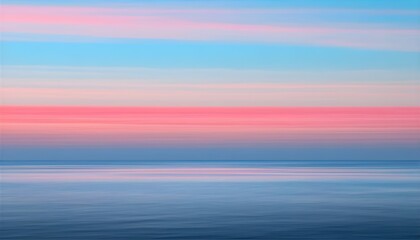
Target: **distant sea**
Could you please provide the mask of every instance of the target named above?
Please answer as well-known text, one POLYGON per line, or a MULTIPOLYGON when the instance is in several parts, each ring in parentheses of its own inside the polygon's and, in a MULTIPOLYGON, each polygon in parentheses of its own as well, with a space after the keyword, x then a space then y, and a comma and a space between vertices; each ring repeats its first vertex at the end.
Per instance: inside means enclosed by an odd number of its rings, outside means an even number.
POLYGON ((64 239, 121 239, 151 240, 156 239, 204 240, 231 239, 275 239, 354 240, 358 239, 397 240, 420 239, 420 161, 218 161, 1 161, 0 239, 29 239, 33 240, 64 239))

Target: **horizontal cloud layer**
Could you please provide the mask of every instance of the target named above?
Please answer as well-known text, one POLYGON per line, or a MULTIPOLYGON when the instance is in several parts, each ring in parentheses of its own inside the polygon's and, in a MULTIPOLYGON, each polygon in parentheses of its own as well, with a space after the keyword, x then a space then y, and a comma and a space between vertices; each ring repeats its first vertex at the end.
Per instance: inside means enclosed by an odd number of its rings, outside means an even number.
POLYGON ((253 145, 266 146, 341 144, 351 143, 364 144, 391 143, 400 144, 420 144, 420 126, 418 120, 420 116, 420 107, 406 108, 271 108, 176 108, 104 107, 9 107, 1 107, 2 121, 3 144, 17 146, 96 146, 100 145, 123 146, 239 146, 253 145))
MULTIPOLYGON (((419 51, 418 40, 420 36, 420 32, 414 25, 402 27, 394 24, 379 24, 374 21, 362 23, 357 22, 358 16, 353 16, 353 21, 342 22, 329 19, 319 20, 322 16, 330 14, 334 16, 342 14, 347 9, 274 9, 245 9, 240 10, 224 9, 202 9, 198 8, 190 9, 145 8, 105 7, 70 7, 17 5, 4 5, 2 9, 2 33, 12 33, 8 38, 15 33, 38 34, 45 34, 46 39, 51 35, 77 36, 91 38, 123 38, 146 39, 161 39, 207 41, 252 42, 284 44, 314 45, 406 51, 419 51), (275 17, 293 14, 300 17, 284 18, 275 17), (255 20, 250 22, 250 18, 255 20)), ((368 16, 374 14, 401 15, 415 16, 419 12, 397 10, 377 11, 372 10, 357 12, 368 16)), ((32 40, 29 35, 26 40, 32 40)))
POLYGON ((420 102, 420 90, 419 73, 415 71, 375 70, 332 71, 308 70, 304 71, 209 69, 130 68, 116 67, 111 68, 97 67, 70 67, 4 66, 3 71, 4 87, 1 91, 4 105, 52 105, 155 106, 418 106, 420 102))

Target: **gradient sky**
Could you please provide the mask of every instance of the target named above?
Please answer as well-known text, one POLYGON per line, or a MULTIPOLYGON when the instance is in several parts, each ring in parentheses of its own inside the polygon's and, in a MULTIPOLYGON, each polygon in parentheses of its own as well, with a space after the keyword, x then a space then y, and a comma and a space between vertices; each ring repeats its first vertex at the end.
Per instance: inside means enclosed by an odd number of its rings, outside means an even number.
POLYGON ((2 65, 1 114, 1 158, 8 160, 62 160, 147 159, 232 160, 251 159, 275 160, 288 159, 321 160, 325 159, 344 160, 376 159, 399 160, 420 158, 420 1, 363 0, 333 1, 328 0, 252 1, 105 1, 38 1, 3 0, 1 8, 2 65))

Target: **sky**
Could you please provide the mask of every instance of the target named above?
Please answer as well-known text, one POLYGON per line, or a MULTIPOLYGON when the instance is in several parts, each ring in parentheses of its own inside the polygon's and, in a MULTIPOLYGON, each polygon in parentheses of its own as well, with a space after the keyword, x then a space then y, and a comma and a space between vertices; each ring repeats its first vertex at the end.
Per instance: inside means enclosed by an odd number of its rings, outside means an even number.
POLYGON ((1 158, 5 160, 289 160, 402 160, 420 159, 420 0, 359 0, 338 1, 324 0, 271 1, 267 0, 169 1, 101 1, 91 0, 83 1, 3 0, 1 7, 1 122, 1 158))

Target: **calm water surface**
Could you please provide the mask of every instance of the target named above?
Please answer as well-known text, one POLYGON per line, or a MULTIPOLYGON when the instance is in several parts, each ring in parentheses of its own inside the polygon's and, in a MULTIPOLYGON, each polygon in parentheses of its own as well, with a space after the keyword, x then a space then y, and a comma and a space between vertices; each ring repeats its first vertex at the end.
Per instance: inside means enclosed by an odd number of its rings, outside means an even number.
POLYGON ((116 161, 98 162, 10 162, 4 161, 2 165, 1 206, 1 239, 222 239, 420 239, 420 161, 403 161, 399 162, 375 161, 342 162, 336 161, 313 162, 309 161, 291 162, 287 161, 277 162, 252 161, 236 162, 195 162, 191 161, 165 162, 120 162, 116 161))

